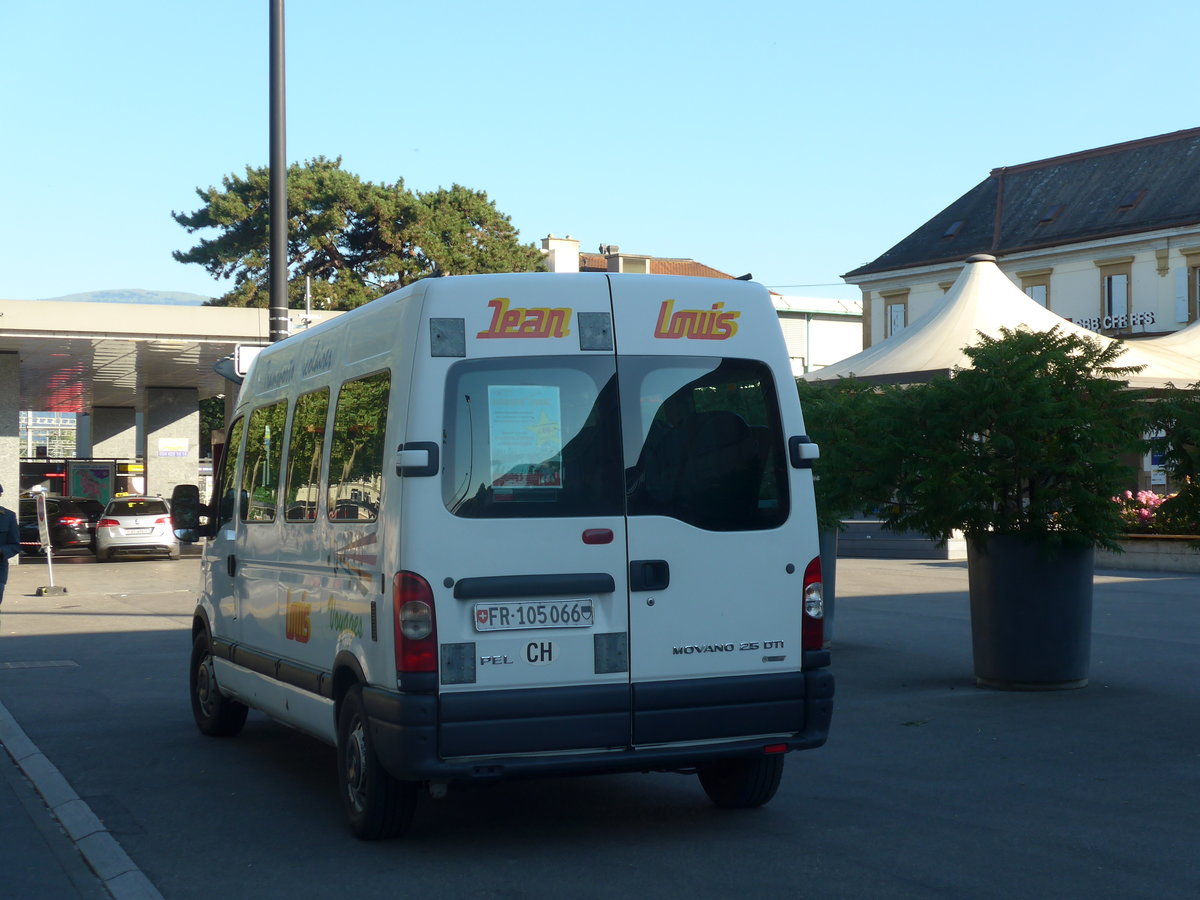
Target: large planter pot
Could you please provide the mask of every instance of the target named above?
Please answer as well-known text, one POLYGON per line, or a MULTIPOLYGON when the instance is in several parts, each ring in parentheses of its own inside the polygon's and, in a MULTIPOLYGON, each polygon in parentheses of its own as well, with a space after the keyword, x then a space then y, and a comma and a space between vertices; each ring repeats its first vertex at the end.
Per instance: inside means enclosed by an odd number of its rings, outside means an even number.
POLYGON ((976 684, 981 687, 1009 690, 1054 690, 1084 687, 1088 684, 1093 590, 1094 549, 1059 549, 1049 556, 1044 545, 1029 542, 1016 535, 988 535, 967 540, 972 638, 976 684))

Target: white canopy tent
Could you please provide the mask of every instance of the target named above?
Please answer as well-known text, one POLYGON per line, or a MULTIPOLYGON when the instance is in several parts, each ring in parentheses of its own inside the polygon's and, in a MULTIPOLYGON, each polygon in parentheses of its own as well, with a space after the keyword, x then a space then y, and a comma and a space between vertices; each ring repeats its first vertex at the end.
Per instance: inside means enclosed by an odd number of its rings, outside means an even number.
MULTIPOLYGON (((1136 347, 1151 349, 1157 351, 1167 351, 1187 358, 1191 360, 1200 360, 1200 320, 1180 330, 1168 334, 1146 339, 1136 342, 1136 347)), ((1189 386, 1199 380, 1193 375, 1188 381, 1174 382, 1177 387, 1189 386)))
MULTIPOLYGON (((970 364, 962 349, 977 343, 979 333, 997 338, 1002 328, 1048 331, 1057 326, 1062 333, 1075 334, 1094 341, 1109 343, 1114 340, 1073 324, 1037 303, 1016 286, 998 267, 993 256, 980 254, 969 258, 962 272, 938 305, 897 334, 853 356, 802 376, 811 381, 853 376, 874 382, 917 383, 970 364)), ((1127 379, 1132 387, 1161 387, 1169 383, 1181 386, 1200 381, 1200 360, 1186 356, 1161 343, 1166 337, 1136 342, 1123 342, 1127 350, 1118 358, 1118 365, 1144 365, 1142 372, 1127 379)), ((1200 347, 1200 330, 1193 337, 1200 347)))

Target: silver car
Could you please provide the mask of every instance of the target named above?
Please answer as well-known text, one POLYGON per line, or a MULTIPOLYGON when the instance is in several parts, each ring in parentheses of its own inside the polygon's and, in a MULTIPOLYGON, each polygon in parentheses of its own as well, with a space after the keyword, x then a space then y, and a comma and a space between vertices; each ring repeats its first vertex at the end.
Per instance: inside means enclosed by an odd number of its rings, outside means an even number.
POLYGON ((110 500, 97 524, 95 536, 97 559, 101 561, 112 560, 117 553, 142 554, 166 554, 171 560, 180 558, 180 544, 174 535, 169 503, 161 497, 124 496, 110 500))

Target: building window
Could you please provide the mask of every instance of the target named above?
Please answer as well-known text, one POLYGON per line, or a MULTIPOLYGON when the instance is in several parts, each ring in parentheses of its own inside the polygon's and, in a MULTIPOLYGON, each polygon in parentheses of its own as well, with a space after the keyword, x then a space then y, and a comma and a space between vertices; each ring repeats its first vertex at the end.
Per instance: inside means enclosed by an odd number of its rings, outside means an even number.
MULTIPOLYGON (((1200 247, 1180 248, 1186 264, 1186 319, 1180 321, 1193 322, 1200 318, 1200 247)), ((1181 301, 1183 291, 1179 291, 1181 301)))
POLYGON ((1104 276, 1104 311, 1106 319, 1113 319, 1113 324, 1106 327, 1120 327, 1120 321, 1128 315, 1129 301, 1129 278, 1127 274, 1122 273, 1104 276))
POLYGON ((1051 309, 1050 296, 1050 286, 1051 268, 1034 269, 1015 273, 1025 294, 1047 309, 1051 309))
POLYGON ((1061 214, 1065 208, 1065 204, 1060 203, 1052 205, 1041 218, 1037 224, 1042 225, 1054 222, 1061 214))
POLYGON ((1188 288, 1188 323, 1193 322, 1200 318, 1200 265, 1189 267, 1188 288))
POLYGON ((1095 261, 1100 271, 1100 315, 1099 330, 1103 332, 1116 331, 1126 332, 1130 329, 1132 300, 1131 291, 1131 271, 1133 257, 1095 261))
POLYGON ((907 327, 908 321, 908 309, 909 289, 893 291, 881 291, 884 310, 885 339, 899 333, 907 327))

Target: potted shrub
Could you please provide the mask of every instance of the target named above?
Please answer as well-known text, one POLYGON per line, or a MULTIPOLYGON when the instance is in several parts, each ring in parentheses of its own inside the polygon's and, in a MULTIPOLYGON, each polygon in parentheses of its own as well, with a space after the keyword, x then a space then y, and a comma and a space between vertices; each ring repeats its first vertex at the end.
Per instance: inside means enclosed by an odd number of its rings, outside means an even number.
POLYGON ((797 380, 807 434, 821 447, 821 456, 814 468, 814 485, 820 536, 825 598, 825 632, 827 639, 832 636, 836 589, 837 538, 845 520, 875 508, 890 499, 891 487, 886 473, 895 456, 889 456, 886 443, 879 440, 879 409, 885 394, 896 389, 892 387, 881 388, 853 378, 840 378, 827 381, 797 380))
POLYGON ((977 685, 1008 689, 1057 689, 1085 686, 1088 680, 1094 548, 1114 548, 1123 529, 1118 505, 1110 499, 1129 483, 1132 473, 1122 456, 1142 449, 1146 415, 1138 394, 1127 389, 1122 378, 1138 370, 1118 364, 1119 344, 1102 345, 1057 329, 1047 332, 1002 330, 1000 338, 984 337, 966 352, 972 367, 886 397, 881 423, 900 462, 896 480, 896 503, 884 518, 890 528, 915 530, 941 541, 960 529, 967 540, 974 666, 977 685))
POLYGON ((797 384, 808 434, 821 448, 821 456, 816 465, 815 491, 819 524, 823 530, 841 531, 843 520, 874 508, 891 499, 891 489, 885 471, 894 464, 887 442, 880 440, 879 415, 887 394, 898 390, 891 386, 878 386, 853 378, 839 378, 834 380, 809 382, 798 378, 797 384))

